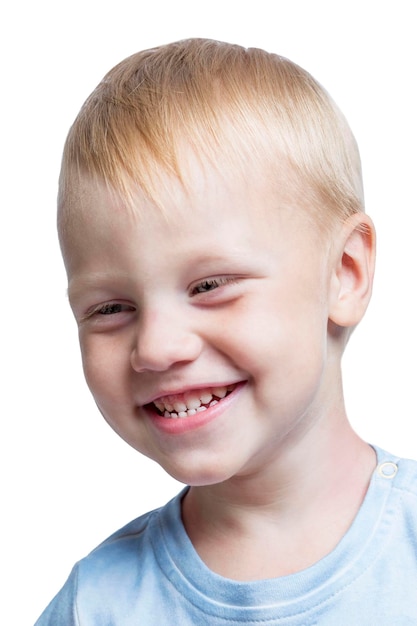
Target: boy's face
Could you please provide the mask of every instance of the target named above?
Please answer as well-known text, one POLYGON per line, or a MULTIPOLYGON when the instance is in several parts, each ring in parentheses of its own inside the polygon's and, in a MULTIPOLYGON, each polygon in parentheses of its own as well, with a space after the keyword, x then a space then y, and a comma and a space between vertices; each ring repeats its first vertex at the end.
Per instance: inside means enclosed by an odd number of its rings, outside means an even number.
POLYGON ((295 206, 268 182, 267 177, 249 165, 242 175, 221 176, 211 167, 202 168, 191 162, 192 185, 187 195, 177 183, 167 180, 163 199, 164 213, 138 195, 137 212, 122 208, 102 186, 101 190, 85 181, 87 193, 83 198, 83 207, 62 244, 69 277, 69 298, 79 325, 80 341, 86 379, 102 415, 122 438, 142 453, 155 460, 177 479, 192 485, 213 484, 238 476, 267 469, 289 449, 308 438, 310 446, 319 441, 320 413, 332 403, 327 337, 330 270, 329 247, 299 207, 295 206))

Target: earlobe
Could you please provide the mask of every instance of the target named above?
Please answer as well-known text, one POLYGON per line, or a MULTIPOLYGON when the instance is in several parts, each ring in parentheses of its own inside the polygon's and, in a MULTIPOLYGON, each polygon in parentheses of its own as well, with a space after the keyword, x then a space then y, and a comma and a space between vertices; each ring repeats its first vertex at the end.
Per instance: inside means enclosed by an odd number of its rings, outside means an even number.
POLYGON ((354 327, 362 319, 371 297, 375 262, 375 230, 371 219, 365 213, 358 213, 349 217, 344 224, 335 251, 331 281, 329 319, 335 324, 342 327, 354 327))

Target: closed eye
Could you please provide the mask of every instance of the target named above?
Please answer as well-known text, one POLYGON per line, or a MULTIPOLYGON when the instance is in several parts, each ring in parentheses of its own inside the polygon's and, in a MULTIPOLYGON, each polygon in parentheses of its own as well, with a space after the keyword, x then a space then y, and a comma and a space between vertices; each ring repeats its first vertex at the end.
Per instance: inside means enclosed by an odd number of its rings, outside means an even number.
POLYGON ((191 297, 209 293, 214 291, 224 286, 235 284, 239 283, 239 278, 234 276, 222 276, 218 277, 214 277, 206 278, 190 286, 189 290, 189 294, 191 297))
POLYGON ((135 310, 133 306, 117 302, 109 302, 111 303, 106 303, 97 308, 92 311, 90 315, 113 315, 127 311, 133 311, 135 310))
POLYGON ((200 293, 205 293, 213 290, 220 286, 220 284, 225 284, 225 282, 220 279, 211 278, 203 281, 194 286, 191 290, 190 295, 194 295, 200 293))
POLYGON ((124 317, 128 313, 133 313, 136 309, 133 305, 126 303, 114 301, 116 302, 106 302, 90 308, 86 313, 79 321, 82 323, 90 320, 91 321, 95 320, 97 322, 106 320, 119 319, 120 316, 124 317))

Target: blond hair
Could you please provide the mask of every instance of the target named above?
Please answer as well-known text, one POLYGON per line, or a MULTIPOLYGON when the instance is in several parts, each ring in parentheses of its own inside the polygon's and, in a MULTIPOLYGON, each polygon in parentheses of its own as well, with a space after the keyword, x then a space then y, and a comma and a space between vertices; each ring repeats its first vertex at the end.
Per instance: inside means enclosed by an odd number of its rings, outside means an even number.
POLYGON ((181 153, 186 143, 196 152, 216 164, 218 155, 232 167, 251 159, 267 159, 278 168, 284 161, 296 177, 298 182, 320 211, 343 219, 355 212, 363 210, 363 196, 360 159, 355 140, 343 116, 323 87, 307 72, 287 59, 264 51, 206 39, 188 39, 134 54, 115 66, 104 78, 86 101, 71 128, 65 145, 60 180, 59 205, 65 208, 77 187, 77 177, 84 176, 103 181, 127 200, 138 187, 158 204, 158 177, 163 173, 182 179, 181 153))

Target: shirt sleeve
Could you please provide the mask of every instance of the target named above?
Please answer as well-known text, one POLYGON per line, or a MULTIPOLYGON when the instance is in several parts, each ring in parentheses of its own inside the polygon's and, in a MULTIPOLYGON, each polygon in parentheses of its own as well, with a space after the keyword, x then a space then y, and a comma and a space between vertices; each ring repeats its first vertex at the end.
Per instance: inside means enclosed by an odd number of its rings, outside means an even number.
POLYGON ((36 622, 34 626, 81 626, 77 614, 76 601, 77 589, 78 569, 76 565, 62 588, 46 608, 36 622))

